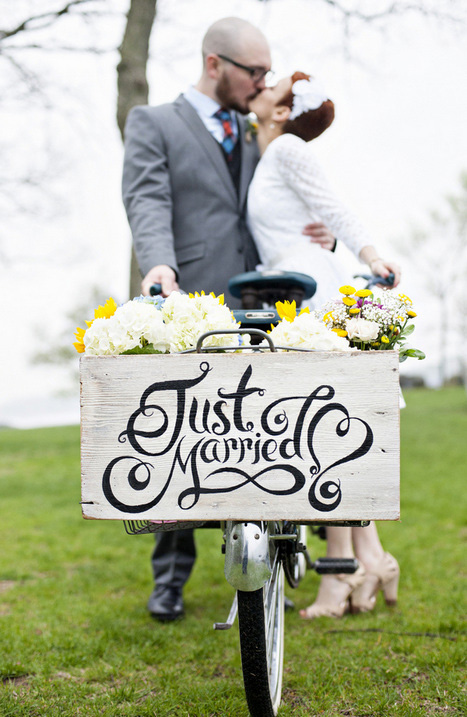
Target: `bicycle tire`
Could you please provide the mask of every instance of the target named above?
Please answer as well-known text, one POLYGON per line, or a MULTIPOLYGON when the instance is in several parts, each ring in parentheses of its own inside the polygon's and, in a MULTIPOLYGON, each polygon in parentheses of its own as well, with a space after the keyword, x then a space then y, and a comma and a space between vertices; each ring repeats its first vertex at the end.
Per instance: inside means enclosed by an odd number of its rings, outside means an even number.
POLYGON ((251 592, 237 591, 241 661, 246 698, 251 717, 275 717, 279 706, 281 694, 284 647, 284 578, 278 552, 271 577, 263 588, 251 592))

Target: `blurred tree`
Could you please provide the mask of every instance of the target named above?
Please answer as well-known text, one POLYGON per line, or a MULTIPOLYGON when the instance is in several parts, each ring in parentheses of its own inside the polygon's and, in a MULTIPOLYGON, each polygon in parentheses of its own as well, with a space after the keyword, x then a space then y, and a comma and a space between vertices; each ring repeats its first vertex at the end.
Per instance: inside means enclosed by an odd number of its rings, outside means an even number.
POLYGON ((442 386, 448 378, 448 360, 453 351, 449 333, 454 330, 461 341, 459 360, 466 377, 467 335, 467 302, 465 298, 465 286, 467 278, 467 171, 461 174, 459 192, 445 197, 445 205, 443 209, 430 212, 428 223, 425 227, 416 227, 408 241, 398 242, 398 250, 411 261, 429 294, 436 299, 438 306, 439 325, 438 332, 439 360, 439 379, 442 386))
MULTIPOLYGON (((149 54, 149 45, 150 37, 156 15, 157 0, 131 0, 124 34, 120 50, 120 61, 117 67, 117 85, 118 89, 117 110, 117 123, 123 139, 124 127, 128 113, 133 106, 137 105, 148 104, 149 88, 146 73, 149 54)), ((130 278, 129 294, 131 298, 140 294, 141 276, 133 247, 131 253, 130 278)))
MULTIPOLYGON (((84 30, 110 11, 104 0, 15 0, 14 4, 3 2, 0 23, 0 84, 2 119, 0 181, 0 211, 4 220, 8 218, 12 223, 19 217, 32 216, 45 220, 64 213, 67 200, 56 178, 65 172, 68 162, 61 140, 50 128, 54 120, 65 111, 55 94, 66 95, 68 87, 57 88, 48 67, 48 57, 55 53, 74 52, 101 54, 109 49, 93 35, 91 43, 86 41, 89 33, 84 30), (49 116, 52 121, 41 123, 44 116, 49 116)), ((0 229, 0 262, 7 264, 22 261, 38 261, 33 252, 35 247, 31 246, 26 257, 11 239, 5 220, 0 229)))

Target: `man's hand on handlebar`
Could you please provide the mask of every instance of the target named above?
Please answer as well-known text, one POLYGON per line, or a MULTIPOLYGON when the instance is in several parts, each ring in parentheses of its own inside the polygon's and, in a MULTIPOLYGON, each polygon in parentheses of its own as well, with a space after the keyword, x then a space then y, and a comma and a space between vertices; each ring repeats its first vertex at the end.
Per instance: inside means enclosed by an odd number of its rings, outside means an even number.
POLYGON ((142 281, 141 288, 142 294, 146 296, 150 296, 150 288, 153 283, 161 284, 162 288, 162 296, 168 296, 173 291, 179 290, 175 272, 172 268, 167 265, 157 265, 148 272, 142 281))
POLYGON ((302 234, 310 237, 310 242, 320 244, 323 249, 334 251, 336 244, 336 239, 326 225, 320 222, 307 224, 302 231, 302 234))

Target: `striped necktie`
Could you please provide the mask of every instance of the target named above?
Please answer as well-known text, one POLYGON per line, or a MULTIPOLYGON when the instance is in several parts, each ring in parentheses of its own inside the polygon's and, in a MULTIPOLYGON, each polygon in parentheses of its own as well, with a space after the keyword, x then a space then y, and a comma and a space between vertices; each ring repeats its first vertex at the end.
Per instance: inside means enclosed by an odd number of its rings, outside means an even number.
POLYGON ((231 161, 233 152, 237 139, 232 127, 232 118, 230 113, 226 108, 221 108, 213 115, 220 120, 223 128, 224 134, 221 144, 227 157, 228 161, 231 161))

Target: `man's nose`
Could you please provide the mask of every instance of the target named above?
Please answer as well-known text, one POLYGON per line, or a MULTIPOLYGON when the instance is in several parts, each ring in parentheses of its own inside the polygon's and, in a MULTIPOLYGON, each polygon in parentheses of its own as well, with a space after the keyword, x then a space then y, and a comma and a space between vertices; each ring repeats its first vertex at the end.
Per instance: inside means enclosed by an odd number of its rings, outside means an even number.
POLYGON ((265 77, 261 78, 261 79, 254 82, 256 88, 260 91, 264 90, 266 87, 266 81, 265 77))

